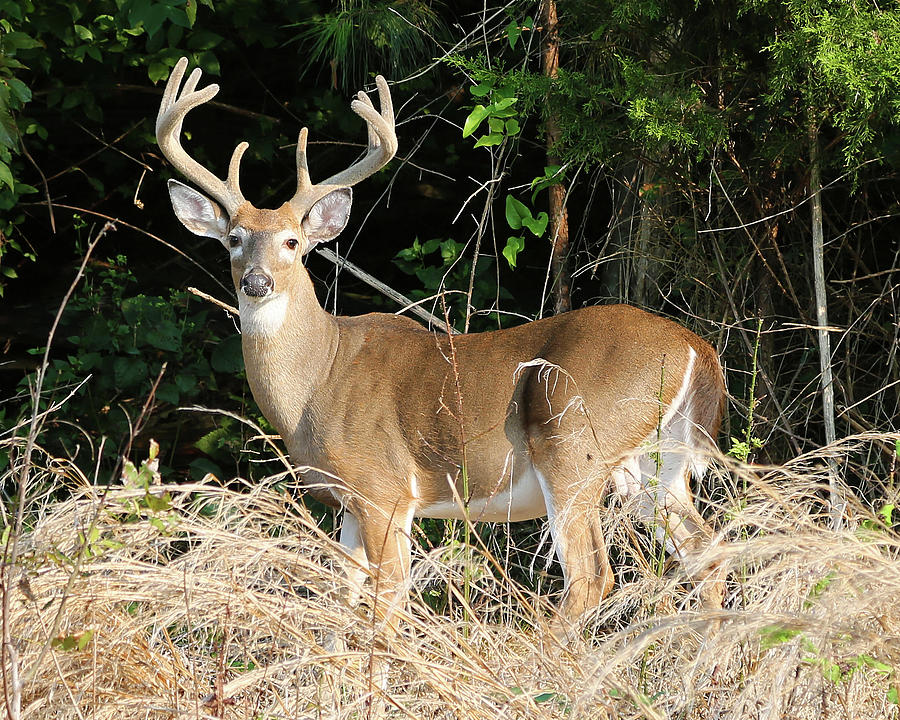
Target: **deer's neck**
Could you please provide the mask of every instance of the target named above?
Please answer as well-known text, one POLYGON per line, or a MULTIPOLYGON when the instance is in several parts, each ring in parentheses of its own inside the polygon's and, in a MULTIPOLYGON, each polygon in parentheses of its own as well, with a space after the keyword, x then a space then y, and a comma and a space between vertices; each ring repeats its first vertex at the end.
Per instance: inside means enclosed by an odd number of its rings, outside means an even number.
POLYGON ((319 306, 311 281, 305 274, 291 290, 259 302, 239 294, 242 332, 242 346, 248 381, 255 399, 264 415, 276 428, 290 447, 292 438, 296 435, 306 408, 321 381, 327 377, 336 353, 339 334, 336 319, 319 306))

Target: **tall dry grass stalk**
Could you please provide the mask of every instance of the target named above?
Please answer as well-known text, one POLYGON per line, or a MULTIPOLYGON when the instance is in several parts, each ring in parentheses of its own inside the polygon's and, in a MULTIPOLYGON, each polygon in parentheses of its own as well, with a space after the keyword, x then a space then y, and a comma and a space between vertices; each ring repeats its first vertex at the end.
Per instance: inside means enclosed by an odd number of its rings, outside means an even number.
MULTIPOLYGON (((848 523, 840 534, 829 529, 827 499, 828 467, 820 453, 775 468, 743 468, 720 462, 721 488, 748 487, 743 497, 721 493, 709 513, 723 540, 697 563, 719 558, 729 569, 729 594, 724 611, 702 611, 677 565, 659 577, 652 544, 613 500, 602 511, 610 545, 617 548, 617 588, 586 623, 579 639, 560 647, 548 635, 551 605, 493 572, 465 572, 450 552, 419 553, 410 582, 413 599, 400 636, 386 648, 368 596, 357 608, 347 604, 340 549, 318 528, 301 502, 272 482, 240 487, 216 484, 164 485, 148 464, 149 487, 133 481, 105 490, 68 470, 72 498, 32 508, 20 546, 8 620, 23 676, 21 718, 365 718, 373 659, 388 657, 390 670, 384 705, 389 716, 416 718, 896 718, 896 686, 900 657, 900 537, 860 502, 848 506, 848 523), (470 608, 445 614, 433 612, 420 598, 435 582, 448 584, 460 610, 464 574, 473 585, 470 608), (65 594, 59 629, 49 634, 65 594)), ((35 487, 62 479, 60 464, 36 457, 35 487)), ((847 439, 834 451, 898 437, 868 436, 847 439)), ((495 560, 476 553, 474 561, 489 569, 495 560)))

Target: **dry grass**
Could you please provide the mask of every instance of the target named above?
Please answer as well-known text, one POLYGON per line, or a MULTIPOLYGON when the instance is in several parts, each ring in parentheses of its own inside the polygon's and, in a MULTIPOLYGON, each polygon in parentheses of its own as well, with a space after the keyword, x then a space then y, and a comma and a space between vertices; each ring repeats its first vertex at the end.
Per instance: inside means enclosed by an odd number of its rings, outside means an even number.
MULTIPOLYGON (((436 613, 415 598, 400 637, 385 650, 381 628, 367 609, 371 598, 355 609, 344 602, 340 551, 316 526, 302 504, 270 483, 235 489, 203 485, 97 488, 81 479, 65 502, 47 502, 20 541, 17 566, 3 576, 17 667, 5 656, 6 703, 12 703, 10 671, 22 672, 21 718, 252 718, 365 717, 373 657, 391 658, 385 710, 389 716, 420 718, 897 718, 893 696, 900 658, 900 538, 860 503, 850 503, 848 528, 838 534, 827 528, 821 457, 806 456, 779 468, 722 468, 722 487, 748 486, 741 500, 725 499, 709 514, 727 542, 712 550, 729 567, 729 596, 723 612, 702 611, 676 567, 659 578, 644 533, 613 505, 605 513, 610 542, 620 548, 617 575, 627 577, 587 623, 581 638, 561 647, 548 637, 549 604, 489 572, 472 572, 493 562, 481 553, 464 565, 461 554, 436 551, 418 558, 411 581, 414 598, 436 582, 449 583, 457 612, 436 613), (475 587, 471 612, 460 612, 465 572, 475 587), (341 652, 326 650, 331 635, 344 640, 341 652)), ((836 453, 878 439, 850 438, 836 453)))

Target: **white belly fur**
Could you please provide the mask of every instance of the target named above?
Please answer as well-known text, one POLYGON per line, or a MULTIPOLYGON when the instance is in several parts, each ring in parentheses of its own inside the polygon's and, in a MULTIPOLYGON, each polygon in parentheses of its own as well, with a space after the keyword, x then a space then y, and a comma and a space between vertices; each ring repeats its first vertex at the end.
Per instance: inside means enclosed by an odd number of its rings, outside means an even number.
MULTIPOLYGON (((501 489, 488 498, 472 498, 468 504, 468 518, 474 522, 513 522, 541 517, 547 514, 546 506, 540 482, 533 466, 529 463, 522 473, 513 481, 512 486, 501 489)), ((421 505, 417 508, 415 514, 419 517, 450 519, 464 519, 466 514, 463 508, 456 502, 450 501, 421 505)))

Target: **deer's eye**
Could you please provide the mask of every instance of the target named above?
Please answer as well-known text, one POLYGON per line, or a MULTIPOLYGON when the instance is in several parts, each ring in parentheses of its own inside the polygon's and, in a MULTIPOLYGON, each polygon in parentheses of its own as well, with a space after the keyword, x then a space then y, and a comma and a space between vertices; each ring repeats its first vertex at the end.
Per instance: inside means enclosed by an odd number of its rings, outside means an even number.
POLYGON ((299 244, 297 238, 289 238, 284 242, 285 246, 291 250, 295 250, 299 244))
POLYGON ((228 236, 229 247, 235 248, 241 245, 241 239, 238 235, 232 234, 228 236))

